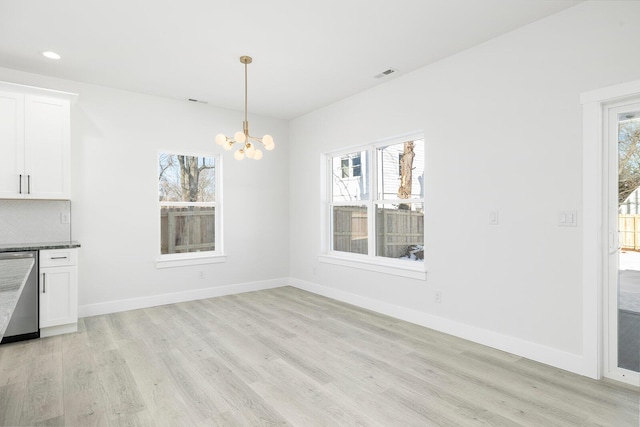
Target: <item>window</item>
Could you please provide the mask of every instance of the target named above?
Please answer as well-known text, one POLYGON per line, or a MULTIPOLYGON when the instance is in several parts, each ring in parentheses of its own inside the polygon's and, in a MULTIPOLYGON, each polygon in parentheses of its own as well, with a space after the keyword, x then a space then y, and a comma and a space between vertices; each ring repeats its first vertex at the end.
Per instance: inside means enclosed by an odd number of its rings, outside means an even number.
POLYGON ((350 176, 349 173, 349 160, 348 158, 344 158, 342 159, 341 160, 341 174, 342 178, 347 178, 350 176))
POLYGON ((327 166, 330 179, 327 197, 326 251, 329 257, 356 260, 371 263, 381 263, 401 268, 424 270, 424 138, 420 135, 411 137, 392 140, 343 153, 332 153, 327 155, 327 166))
POLYGON ((361 176, 361 153, 354 153, 349 155, 342 157, 340 161, 341 173, 342 178, 356 178, 361 176))
POLYGON ((361 175, 361 155, 357 155, 351 158, 352 166, 352 177, 360 177, 361 175))
POLYGON ((214 155, 205 156, 165 153, 160 153, 158 164, 158 182, 160 225, 160 250, 161 258, 184 259, 207 255, 213 255, 221 253, 219 233, 220 225, 219 157, 214 155))
POLYGON ((368 190, 367 151, 360 151, 341 156, 331 157, 332 193, 331 213, 333 229, 332 238, 332 247, 342 251, 363 254, 368 254, 368 218, 366 202, 369 198, 368 190), (357 166, 358 176, 353 175, 353 159, 357 159, 357 166))

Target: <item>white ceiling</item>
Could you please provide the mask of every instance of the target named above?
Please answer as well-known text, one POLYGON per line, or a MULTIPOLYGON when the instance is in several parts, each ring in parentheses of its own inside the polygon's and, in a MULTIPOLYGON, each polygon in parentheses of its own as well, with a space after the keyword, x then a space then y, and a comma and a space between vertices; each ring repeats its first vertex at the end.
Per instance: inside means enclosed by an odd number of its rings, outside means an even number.
POLYGON ((244 98, 244 70, 238 58, 249 54, 255 60, 249 67, 249 112, 284 119, 293 118, 391 79, 577 4, 580 0, 189 0, 0 0, 0 66, 24 71, 184 100, 191 97, 213 105, 242 111, 244 98), (56 62, 45 58, 40 54, 47 50, 57 51, 63 58, 56 62), (380 79, 373 77, 389 68, 398 69, 393 75, 380 79))

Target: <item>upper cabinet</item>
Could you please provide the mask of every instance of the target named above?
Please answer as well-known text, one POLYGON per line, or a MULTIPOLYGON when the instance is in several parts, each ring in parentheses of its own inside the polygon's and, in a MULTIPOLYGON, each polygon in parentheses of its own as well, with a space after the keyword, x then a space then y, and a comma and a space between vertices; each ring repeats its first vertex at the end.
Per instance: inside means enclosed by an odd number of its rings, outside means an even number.
POLYGON ((0 198, 70 199, 70 94, 56 92, 21 86, 0 83, 0 198))
POLYGON ((24 95, 16 93, 0 91, 0 197, 5 198, 14 198, 21 194, 21 181, 20 176, 24 170, 24 95))

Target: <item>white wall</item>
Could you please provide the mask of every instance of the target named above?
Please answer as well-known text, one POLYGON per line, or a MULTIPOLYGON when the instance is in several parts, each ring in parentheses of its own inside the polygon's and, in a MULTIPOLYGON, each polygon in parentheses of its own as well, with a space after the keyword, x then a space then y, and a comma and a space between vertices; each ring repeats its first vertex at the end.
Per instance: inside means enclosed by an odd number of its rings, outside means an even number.
POLYGON ((82 244, 79 259, 79 302, 81 315, 217 294, 286 283, 288 271, 288 189, 285 184, 288 176, 288 126, 285 121, 251 116, 251 128, 256 132, 271 133, 277 142, 276 150, 266 153, 261 161, 234 161, 232 152, 226 152, 214 143, 216 133, 232 134, 242 127, 243 113, 214 108, 210 106, 151 96, 19 72, 0 68, 0 80, 78 93, 77 101, 72 108, 72 237, 82 244), (155 260, 159 252, 159 211, 157 199, 157 158, 159 150, 223 153, 224 230, 226 263, 174 268, 156 269, 155 260), (206 277, 199 279, 200 270, 206 277))
POLYGON ((568 369, 582 372, 583 343, 581 197, 582 154, 580 94, 586 91, 640 78, 640 56, 636 55, 635 41, 640 40, 640 2, 594 1, 585 3, 297 119, 290 124, 290 171, 291 217, 290 272, 298 286, 409 319, 568 369), (320 231, 308 225, 320 222, 320 154, 347 145, 363 144, 417 130, 424 130, 426 141, 426 208, 425 255, 429 268, 426 282, 319 263, 320 231), (559 210, 578 210, 578 227, 558 227, 559 210), (500 225, 488 226, 489 210, 499 209, 500 225), (433 303, 433 291, 442 290, 442 304, 433 303))

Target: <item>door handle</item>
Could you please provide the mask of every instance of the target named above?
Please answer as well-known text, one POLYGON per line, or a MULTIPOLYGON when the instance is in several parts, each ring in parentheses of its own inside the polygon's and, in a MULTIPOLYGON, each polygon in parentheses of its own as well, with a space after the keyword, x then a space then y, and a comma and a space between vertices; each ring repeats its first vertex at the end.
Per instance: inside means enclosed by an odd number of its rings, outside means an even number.
POLYGON ((20 174, 19 177, 19 194, 22 194, 22 174, 20 174))
POLYGON ((28 184, 27 194, 30 194, 30 175, 28 175, 27 174, 28 184))
POLYGON ((43 279, 43 294, 46 293, 46 273, 42 273, 43 279))

